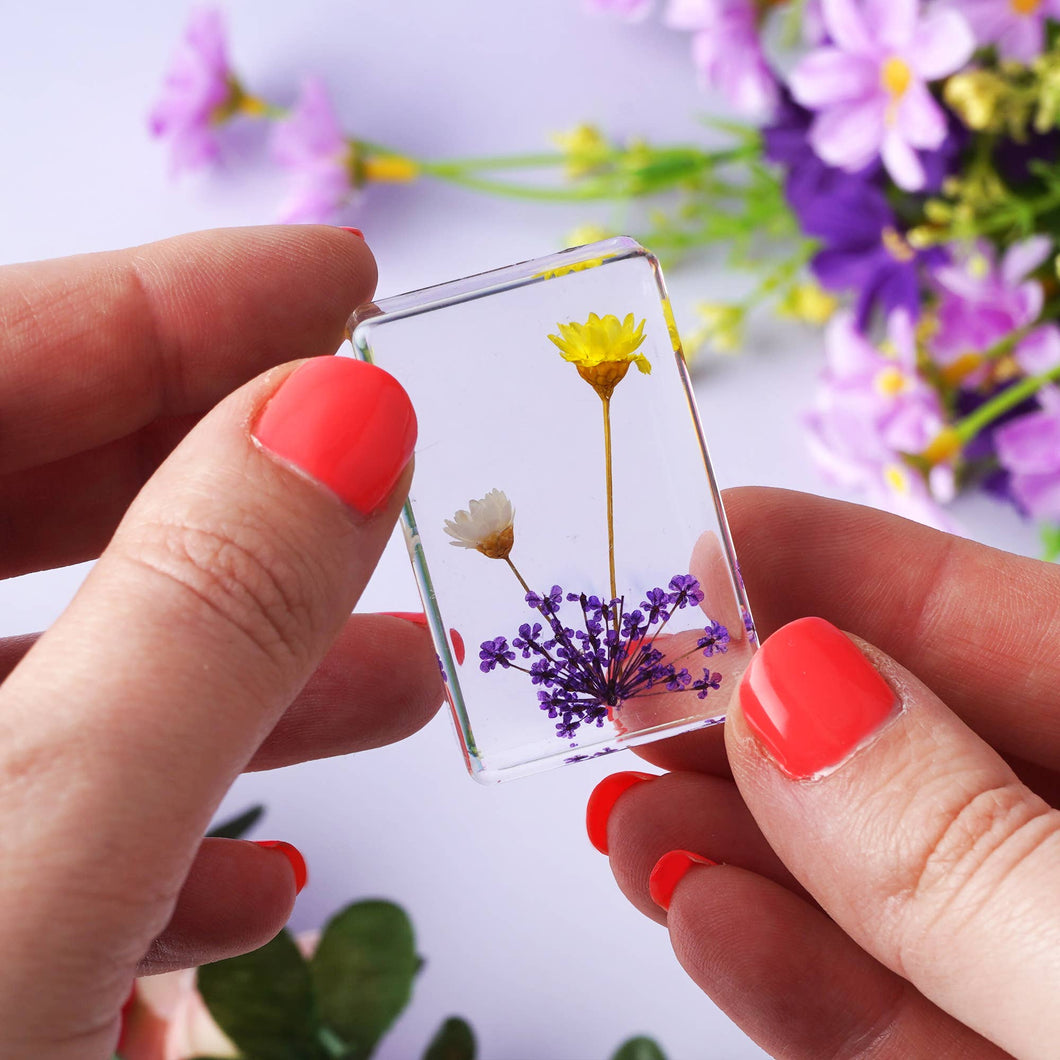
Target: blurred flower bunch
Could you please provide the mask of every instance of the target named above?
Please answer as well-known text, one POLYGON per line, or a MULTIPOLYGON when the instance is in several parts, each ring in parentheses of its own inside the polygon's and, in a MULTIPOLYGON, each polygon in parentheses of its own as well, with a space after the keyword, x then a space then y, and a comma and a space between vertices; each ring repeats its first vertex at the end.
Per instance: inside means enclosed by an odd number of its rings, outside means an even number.
MULTIPOLYGON (((984 489, 1041 523, 1048 553, 1060 554, 1060 294, 1057 253, 1060 234, 1060 0, 578 0, 602 13, 633 22, 653 18, 690 37, 692 60, 704 87, 716 92, 739 121, 709 122, 702 144, 661 144, 614 138, 589 125, 558 135, 553 152, 424 161, 344 133, 320 80, 308 79, 297 102, 287 111, 250 94, 228 64, 220 15, 210 10, 195 14, 152 117, 152 129, 171 143, 175 168, 194 168, 216 160, 223 127, 240 117, 273 122, 271 149, 295 181, 283 220, 326 221, 360 189, 374 182, 438 179, 482 192, 542 201, 643 203, 644 227, 631 233, 670 262, 713 244, 756 275, 749 295, 737 303, 700 305, 700 325, 687 345, 737 349, 750 315, 763 308, 825 328, 825 369, 807 423, 812 453, 828 477, 881 505, 936 525, 952 527, 942 506, 961 490, 984 489)), ((615 231, 590 225, 570 240, 585 243, 615 231)))

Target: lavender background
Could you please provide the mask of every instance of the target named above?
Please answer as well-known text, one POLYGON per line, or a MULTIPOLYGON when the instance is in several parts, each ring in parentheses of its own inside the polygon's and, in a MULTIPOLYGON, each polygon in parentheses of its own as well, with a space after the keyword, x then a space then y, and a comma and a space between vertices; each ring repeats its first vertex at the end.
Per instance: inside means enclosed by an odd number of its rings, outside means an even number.
MULTIPOLYGON (((485 790, 466 778, 446 717, 398 747, 244 778, 229 796, 224 811, 263 799, 270 813, 261 835, 294 841, 307 855, 312 880, 295 909, 294 927, 312 928, 348 899, 386 895, 409 908, 426 962, 409 1011, 379 1050, 383 1060, 416 1056, 446 1014, 461 1013, 476 1027, 484 1060, 589 1060, 606 1057, 629 1034, 654 1034, 673 1060, 710 1057, 738 1060, 763 1055, 683 976, 663 931, 637 914, 618 893, 604 860, 587 845, 582 823, 586 796, 601 775, 637 765, 632 756, 616 757, 485 790)), ((347 125, 364 137, 428 156, 533 149, 552 131, 589 119, 616 133, 691 140, 704 135, 694 116, 710 103, 697 94, 683 36, 650 22, 634 28, 587 14, 577 0, 506 4, 490 0, 301 0, 231 0, 227 5, 235 61, 251 87, 282 103, 291 101, 302 73, 324 75, 347 125)), ((6 13, 0 78, 5 166, 0 167, 0 263, 130 245, 197 228, 269 221, 283 193, 282 177, 255 163, 260 138, 248 133, 222 174, 169 183, 164 150, 147 139, 144 118, 187 12, 184 5, 103 1, 12 6, 6 13)), ((487 200, 451 188, 374 188, 345 221, 363 228, 380 262, 380 296, 556 250, 569 228, 605 213, 487 200)), ((777 322, 758 331, 745 358, 701 367, 695 382, 721 484, 758 483, 827 492, 804 456, 797 419, 812 391, 818 344, 813 333, 777 322)), ((77 567, 0 584, 0 635, 42 628, 60 611, 85 572, 77 567)), ((984 499, 956 510, 974 535, 1006 548, 1035 553, 1035 532, 984 499)), ((411 609, 418 605, 403 547, 389 552, 360 605, 366 609, 411 609)), ((718 263, 669 276, 679 325, 689 326, 693 301, 723 297, 739 287, 718 263)))

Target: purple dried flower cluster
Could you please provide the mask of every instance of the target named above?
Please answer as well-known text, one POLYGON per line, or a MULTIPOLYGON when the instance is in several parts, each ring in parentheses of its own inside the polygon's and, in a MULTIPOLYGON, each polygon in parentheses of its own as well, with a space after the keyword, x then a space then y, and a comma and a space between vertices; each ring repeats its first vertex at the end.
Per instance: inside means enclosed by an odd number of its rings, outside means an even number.
MULTIPOLYGON (((657 587, 648 591, 638 607, 626 611, 624 596, 610 601, 581 593, 565 592, 555 584, 547 594, 526 593, 525 601, 545 621, 524 623, 510 642, 504 635, 482 642, 479 653, 481 672, 512 668, 528 673, 537 687, 540 708, 556 721, 556 735, 570 740, 582 725, 602 725, 614 708, 639 695, 694 691, 701 700, 720 687, 722 675, 705 667, 698 678, 655 646, 656 640, 676 611, 699 605, 705 597, 697 579, 690 575, 674 575, 667 589, 657 587), (579 609, 578 628, 568 625, 560 613, 565 600, 579 609), (530 665, 517 664, 517 654, 530 665)), ((706 658, 725 653, 730 642, 727 627, 711 620, 690 652, 706 658)))

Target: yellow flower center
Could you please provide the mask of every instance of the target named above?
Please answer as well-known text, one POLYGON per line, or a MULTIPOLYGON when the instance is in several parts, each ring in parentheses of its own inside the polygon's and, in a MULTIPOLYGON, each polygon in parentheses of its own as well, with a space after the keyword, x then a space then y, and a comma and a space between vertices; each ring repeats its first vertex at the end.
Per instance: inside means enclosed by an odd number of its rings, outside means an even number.
POLYGON ((908 89, 912 81, 912 71, 906 62, 896 56, 891 56, 882 65, 880 74, 882 87, 896 99, 900 99, 908 89))
POLYGON ((896 366, 889 366, 879 371, 874 380, 874 385, 880 394, 887 397, 894 397, 909 389, 909 381, 905 374, 896 366))
POLYGON ((416 180, 419 175, 419 170, 417 165, 409 159, 399 156, 375 156, 364 160, 362 174, 364 181, 382 183, 408 183, 416 180))
POLYGON ((893 258, 902 263, 907 263, 915 259, 915 251, 897 230, 891 227, 885 227, 881 235, 881 239, 884 247, 893 258))
POLYGON ((1013 11, 1022 16, 1028 16, 1033 14, 1038 10, 1041 5, 1042 0, 1009 0, 1013 11))
POLYGON ((909 478, 908 473, 904 468, 897 464, 890 464, 884 470, 883 475, 886 482, 896 493, 904 494, 909 492, 909 478))
POLYGON ((510 525, 489 536, 478 544, 477 550, 489 558, 504 559, 508 557, 514 545, 514 528, 510 525))

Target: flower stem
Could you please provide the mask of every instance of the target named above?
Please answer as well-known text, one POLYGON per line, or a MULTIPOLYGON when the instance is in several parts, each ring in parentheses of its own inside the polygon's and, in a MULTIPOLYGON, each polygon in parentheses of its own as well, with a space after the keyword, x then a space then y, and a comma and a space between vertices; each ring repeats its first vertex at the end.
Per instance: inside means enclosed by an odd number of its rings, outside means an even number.
POLYGON ((608 539, 608 548, 610 591, 610 599, 617 599, 614 536, 613 494, 612 450, 610 412, 610 397, 602 397, 604 436, 606 496, 608 539))
POLYGON ((957 438, 964 445, 999 417, 1036 393, 1049 382, 1060 379, 1060 364, 1044 373, 1027 377, 998 394, 956 424, 953 429, 957 438))
POLYGON ((531 592, 530 588, 512 561, 509 556, 504 556, 505 561, 527 594, 531 592))

